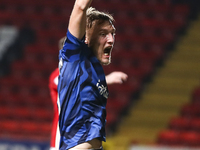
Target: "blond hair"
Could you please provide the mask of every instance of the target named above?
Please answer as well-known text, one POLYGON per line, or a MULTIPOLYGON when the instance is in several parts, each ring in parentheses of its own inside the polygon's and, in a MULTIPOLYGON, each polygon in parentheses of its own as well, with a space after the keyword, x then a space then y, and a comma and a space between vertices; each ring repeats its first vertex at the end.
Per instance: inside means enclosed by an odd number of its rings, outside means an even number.
POLYGON ((92 7, 89 7, 87 10, 86 15, 87 19, 86 24, 86 28, 92 28, 93 22, 98 20, 99 21, 109 21, 113 24, 114 23, 114 19, 112 15, 106 12, 101 12, 92 7))

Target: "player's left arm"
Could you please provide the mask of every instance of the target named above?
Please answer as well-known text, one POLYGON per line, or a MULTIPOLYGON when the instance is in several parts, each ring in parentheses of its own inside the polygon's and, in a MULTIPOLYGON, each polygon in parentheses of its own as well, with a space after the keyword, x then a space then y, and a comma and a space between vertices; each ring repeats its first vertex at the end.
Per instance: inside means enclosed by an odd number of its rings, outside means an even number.
POLYGON ((128 77, 128 75, 126 73, 118 71, 115 71, 107 75, 106 76, 106 81, 108 85, 113 84, 121 84, 127 81, 128 77))

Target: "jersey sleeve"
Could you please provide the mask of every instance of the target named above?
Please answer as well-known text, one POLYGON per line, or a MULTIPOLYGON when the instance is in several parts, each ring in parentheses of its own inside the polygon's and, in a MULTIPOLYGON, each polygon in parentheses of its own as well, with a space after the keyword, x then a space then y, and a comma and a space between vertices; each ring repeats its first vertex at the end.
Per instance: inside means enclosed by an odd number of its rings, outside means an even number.
POLYGON ((80 59, 80 57, 82 49, 85 45, 84 40, 85 42, 85 36, 80 40, 73 36, 69 31, 68 29, 66 36, 67 37, 64 43, 63 48, 60 53, 62 58, 63 59, 70 62, 76 61, 80 59))

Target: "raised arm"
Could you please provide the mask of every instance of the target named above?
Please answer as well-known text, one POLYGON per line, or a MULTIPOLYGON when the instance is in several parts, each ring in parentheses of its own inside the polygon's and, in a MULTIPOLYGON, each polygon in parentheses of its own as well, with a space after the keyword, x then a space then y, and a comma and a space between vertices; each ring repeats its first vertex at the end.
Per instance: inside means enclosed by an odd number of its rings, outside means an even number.
POLYGON ((77 38, 80 39, 82 39, 85 33, 86 29, 86 13, 87 9, 90 5, 92 1, 93 0, 76 0, 70 17, 69 24, 68 28, 71 34, 77 38))

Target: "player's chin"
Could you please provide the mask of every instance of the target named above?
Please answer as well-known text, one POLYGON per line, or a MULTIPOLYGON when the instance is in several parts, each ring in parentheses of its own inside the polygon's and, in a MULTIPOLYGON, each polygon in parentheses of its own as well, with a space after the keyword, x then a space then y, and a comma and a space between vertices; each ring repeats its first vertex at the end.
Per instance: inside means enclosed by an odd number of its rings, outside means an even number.
POLYGON ((102 65, 109 65, 111 62, 111 58, 107 59, 102 59, 101 62, 102 65))

